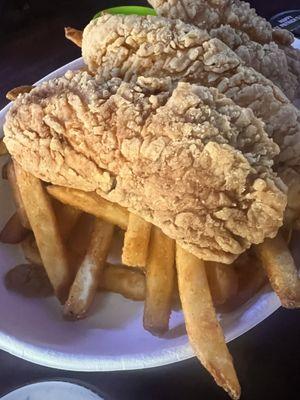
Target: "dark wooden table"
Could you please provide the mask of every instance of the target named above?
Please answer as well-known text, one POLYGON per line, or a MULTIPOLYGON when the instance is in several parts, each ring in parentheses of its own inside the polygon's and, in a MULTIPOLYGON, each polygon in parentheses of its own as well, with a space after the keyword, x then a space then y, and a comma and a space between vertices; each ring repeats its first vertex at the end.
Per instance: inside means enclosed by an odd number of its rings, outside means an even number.
MULTIPOLYGON (((58 67, 80 56, 80 50, 64 39, 63 27, 68 25, 82 29, 98 9, 119 4, 126 4, 126 1, 90 1, 53 1, 49 7, 39 5, 39 1, 12 1, 11 3, 21 4, 20 14, 25 13, 25 17, 16 18, 16 29, 10 19, 0 26, 4 30, 0 40, 0 85, 1 89, 0 106, 6 105, 5 95, 6 91, 18 85, 32 83, 58 67), (27 17, 28 4, 38 16, 34 16, 29 11, 27 17)), ((52 378, 75 379, 95 386, 102 392, 106 393, 108 399, 127 400, 139 399, 143 400, 216 399, 227 399, 226 395, 214 383, 212 379, 195 359, 159 368, 138 371, 97 373, 81 373, 62 371, 38 366, 14 357, 4 352, 0 352, 0 396, 16 387, 30 382, 52 378)), ((300 311, 290 311, 280 309, 260 325, 228 345, 233 355, 243 390, 242 399, 246 400, 274 399, 272 400, 296 399, 300 397, 299 381, 300 371, 300 311)), ((2 12, 7 6, 8 2, 0 2, 0 22, 2 12)), ((262 2, 259 2, 260 11, 263 13, 262 2)), ((274 10, 269 9, 265 10, 268 15, 274 10)), ((143 2, 134 0, 135 5, 143 2)))

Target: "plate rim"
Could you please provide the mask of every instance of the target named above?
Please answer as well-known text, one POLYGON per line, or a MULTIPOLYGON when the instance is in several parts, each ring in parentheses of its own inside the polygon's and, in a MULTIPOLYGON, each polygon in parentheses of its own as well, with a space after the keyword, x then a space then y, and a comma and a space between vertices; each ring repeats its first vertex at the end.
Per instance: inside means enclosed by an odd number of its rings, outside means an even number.
POLYGON ((99 389, 94 387, 92 391, 92 386, 85 382, 78 380, 65 378, 50 378, 48 379, 34 381, 17 386, 14 388, 1 395, 0 399, 5 400, 9 398, 13 395, 23 395, 23 391, 29 390, 33 388, 41 387, 44 389, 48 389, 47 386, 55 386, 58 388, 63 386, 66 388, 67 386, 69 390, 70 387, 74 388, 74 387, 82 389, 90 394, 92 394, 95 400, 105 400, 102 396, 95 391, 99 389), (43 388, 44 385, 47 388, 43 388))
MULTIPOLYGON (((33 344, 27 341, 21 340, 0 330, 0 349, 20 358, 40 365, 61 370, 84 372, 119 371, 150 368, 162 366, 179 362, 195 357, 194 353, 187 340, 185 344, 172 347, 167 349, 146 353, 140 353, 124 357, 111 356, 95 357, 87 356, 83 359, 80 355, 73 355, 67 354, 62 351, 49 350, 44 346, 33 344)), ((267 293, 268 301, 262 312, 250 324, 239 329, 235 329, 233 334, 225 336, 227 343, 241 336, 252 329, 266 319, 280 307, 280 301, 274 292, 267 293)), ((80 68, 84 65, 82 57, 76 59, 53 71, 35 83, 35 85, 63 74, 68 70, 75 70, 80 68)), ((9 102, 0 112, 0 120, 2 119, 13 103, 9 102)), ((2 123, 0 127, 3 131, 2 123)))

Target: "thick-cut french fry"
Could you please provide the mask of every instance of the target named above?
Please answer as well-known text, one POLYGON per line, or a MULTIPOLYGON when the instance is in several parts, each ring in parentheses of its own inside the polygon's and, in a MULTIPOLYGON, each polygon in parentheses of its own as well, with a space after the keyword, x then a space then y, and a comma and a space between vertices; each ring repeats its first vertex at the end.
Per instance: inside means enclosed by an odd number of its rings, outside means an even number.
POLYGON ((238 279, 238 290, 236 294, 227 300, 225 304, 224 304, 217 308, 222 312, 229 312, 239 307, 246 302, 252 298, 262 287, 266 283, 267 279, 265 272, 262 266, 260 261, 253 251, 248 251, 242 255, 235 261, 234 266, 238 279))
POLYGON ((146 292, 146 281, 145 276, 143 273, 136 269, 129 268, 125 266, 119 265, 112 265, 107 263, 104 269, 103 274, 100 278, 99 285, 99 289, 102 290, 118 293, 129 299, 139 301, 145 300, 146 292))
POLYGON ((43 263, 37 246, 35 238, 32 232, 21 242, 21 245, 22 249, 25 259, 29 262, 36 265, 43 265, 43 263))
POLYGON ((6 97, 8 100, 13 101, 17 98, 19 94, 22 94, 30 92, 33 88, 33 86, 27 85, 21 85, 23 86, 19 86, 15 88, 14 88, 7 92, 6 97))
POLYGON ((261 261, 271 285, 273 289, 280 299, 283 306, 287 308, 293 308, 300 305, 300 287, 297 269, 291 254, 285 242, 280 233, 273 239, 267 239, 261 244, 255 247, 257 254, 261 261))
POLYGON ((238 285, 238 278, 235 270, 231 265, 227 265, 216 262, 206 262, 205 264, 207 277, 213 301, 213 303, 215 306, 223 304, 231 297, 237 293, 238 285))
POLYGON ((72 269, 69 267, 67 254, 63 244, 63 240, 60 233, 58 223, 56 219, 51 200, 43 186, 41 181, 37 178, 23 170, 16 162, 15 165, 15 171, 18 185, 27 215, 35 237, 45 269, 53 286, 56 295, 61 302, 64 303, 73 278, 72 269))
POLYGON ((0 141, 0 156, 5 155, 9 154, 8 153, 5 143, 3 142, 3 138, 1 138, 0 141))
POLYGON ((99 219, 95 219, 93 230, 91 236, 90 243, 83 261, 77 272, 76 276, 71 288, 68 299, 64 306, 64 316, 69 319, 81 319, 85 317, 89 308, 92 303, 98 288, 99 282, 105 263, 113 235, 114 226, 99 219))
POLYGON ((28 230, 21 224, 19 216, 16 211, 11 217, 6 224, 2 230, 0 234, 0 242, 10 244, 16 244, 22 242, 26 237, 28 235, 30 231, 28 230))
POLYGON ((140 267, 145 267, 147 260, 148 248, 150 237, 151 227, 151 223, 147 222, 137 215, 130 213, 129 216, 128 226, 124 238, 124 243, 122 251, 122 263, 129 266, 140 267))
POLYGON ((128 224, 128 218, 129 214, 127 210, 117 204, 105 200, 95 193, 82 191, 75 189, 51 185, 52 186, 47 186, 48 193, 61 202, 69 205, 87 213, 91 214, 112 224, 118 226, 122 229, 126 229, 128 224))
POLYGON ((77 222, 74 227, 67 242, 67 246, 69 258, 69 262, 72 269, 76 274, 78 269, 81 264, 86 253, 88 248, 92 231, 94 224, 95 217, 89 214, 82 213, 79 217, 77 222))
POLYGON ((226 345, 224 336, 216 315, 212 301, 205 270, 205 265, 203 261, 188 253, 178 245, 176 247, 176 263, 178 278, 179 290, 188 336, 191 344, 197 356, 203 365, 213 376, 217 384, 224 388, 234 400, 240 398, 240 387, 233 364, 231 356, 226 345))
POLYGON ((12 161, 8 164, 7 169, 7 176, 13 196, 17 211, 20 221, 24 227, 30 230, 31 228, 30 223, 28 219, 27 214, 25 210, 23 202, 17 182, 16 178, 15 169, 13 162, 12 161))
POLYGON ((143 323, 145 329, 156 335, 162 334, 168 330, 170 316, 171 312, 174 286, 175 276, 175 242, 164 234, 158 227, 152 226, 147 264, 146 269, 146 297, 145 301, 143 323))
POLYGON ((74 28, 69 27, 65 27, 65 37, 79 47, 83 46, 82 45, 82 38, 83 32, 74 28))
POLYGON ((76 223, 81 213, 81 211, 77 209, 66 204, 61 203, 56 200, 57 199, 52 199, 53 201, 53 205, 55 213, 59 226, 60 231, 62 236, 65 241, 69 238, 70 234, 76 223))

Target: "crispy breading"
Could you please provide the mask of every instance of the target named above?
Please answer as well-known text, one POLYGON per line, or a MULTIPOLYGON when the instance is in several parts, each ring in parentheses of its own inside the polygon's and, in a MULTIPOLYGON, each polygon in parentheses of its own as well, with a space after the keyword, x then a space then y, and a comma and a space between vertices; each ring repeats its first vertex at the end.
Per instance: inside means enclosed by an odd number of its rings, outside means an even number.
POLYGON ((147 0, 159 14, 164 17, 180 19, 186 22, 196 25, 202 29, 211 29, 216 28, 222 25, 228 25, 243 32, 247 33, 251 40, 264 44, 273 41, 279 44, 286 45, 290 45, 293 41, 293 36, 289 31, 277 28, 275 30, 266 19, 258 15, 248 2, 237 0, 147 0))
POLYGON ((280 88, 287 97, 292 101, 297 97, 300 86, 300 71, 292 67, 290 60, 284 50, 282 49, 274 42, 263 44, 250 40, 249 36, 245 33, 237 30, 227 25, 221 25, 220 27, 209 30, 210 35, 219 39, 229 46, 239 56, 246 66, 253 68, 269 79, 280 88))
POLYGON ((210 87, 216 87, 229 98, 242 107, 250 107, 256 116, 265 121, 267 133, 279 144, 281 151, 280 157, 277 161, 286 165, 300 165, 300 112, 272 82, 256 71, 243 65, 240 58, 227 46, 217 38, 211 38, 207 32, 196 27, 186 24, 179 20, 172 20, 159 17, 143 17, 115 15, 106 15, 93 21, 84 29, 82 46, 83 57, 92 72, 98 71, 105 79, 112 75, 119 76, 126 81, 135 80, 137 75, 153 77, 162 77, 169 76, 175 81, 181 80, 198 83, 210 87))
POLYGON ((286 198, 271 168, 275 156, 279 150, 277 145, 269 139, 263 128, 263 123, 255 117, 250 109, 242 109, 215 89, 181 82, 174 90, 170 79, 138 78, 136 83, 126 83, 117 78, 103 83, 102 77, 94 77, 85 72, 69 72, 63 77, 44 83, 27 94, 19 96, 8 113, 4 127, 6 144, 10 153, 25 169, 44 180, 59 185, 69 186, 87 191, 96 191, 102 196, 125 207, 161 228, 166 235, 177 240, 180 245, 202 259, 220 261, 228 264, 253 243, 260 243, 267 237, 274 237, 282 221, 286 198))
POLYGON ((293 59, 289 54, 292 52, 300 55, 300 51, 289 46, 294 41, 293 36, 289 31, 280 29, 274 29, 264 18, 257 15, 255 10, 250 8, 250 5, 246 2, 235 0, 234 1, 222 0, 150 0, 149 2, 156 10, 159 16, 175 19, 180 19, 185 22, 207 30, 212 37, 217 37, 234 50, 247 66, 254 68, 281 88, 285 94, 290 100, 294 100, 299 93, 300 85, 300 69, 295 67, 293 59))

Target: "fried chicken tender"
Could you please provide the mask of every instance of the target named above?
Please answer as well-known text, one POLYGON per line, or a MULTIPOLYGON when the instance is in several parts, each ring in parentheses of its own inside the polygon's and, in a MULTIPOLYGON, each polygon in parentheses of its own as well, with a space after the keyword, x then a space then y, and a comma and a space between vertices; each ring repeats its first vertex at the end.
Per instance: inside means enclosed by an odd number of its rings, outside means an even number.
POLYGON ((209 30, 223 25, 227 25, 246 33, 251 40, 263 44, 269 43, 273 41, 282 45, 290 45, 294 40, 293 36, 289 31, 272 27, 270 23, 263 17, 257 15, 256 10, 252 8, 248 2, 237 0, 148 0, 149 4, 157 11, 160 16, 175 19, 180 19, 185 22, 193 24, 200 28, 209 30))
POLYGON ((281 153, 276 161, 278 165, 283 164, 292 166, 300 164, 300 113, 297 109, 274 84, 252 68, 245 67, 238 55, 217 38, 211 38, 205 30, 201 30, 194 26, 186 24, 179 20, 172 20, 160 17, 143 17, 115 15, 106 15, 90 22, 83 32, 82 53, 85 61, 92 72, 98 72, 105 79, 112 75, 118 76, 127 81, 133 81, 140 75, 151 77, 162 77, 169 76, 175 81, 182 80, 203 85, 209 87, 215 87, 242 107, 250 107, 256 116, 265 121, 267 134, 281 147, 281 153))
POLYGON ((250 8, 250 5, 246 2, 241 1, 215 0, 150 0, 149 2, 156 10, 158 15, 175 19, 180 19, 185 22, 192 24, 202 29, 206 29, 212 37, 217 37, 234 50, 247 66, 254 68, 281 88, 285 94, 290 100, 294 100, 300 92, 300 65, 295 69, 294 60, 298 53, 300 58, 300 51, 289 46, 294 40, 292 34, 286 30, 272 28, 269 22, 257 15, 255 10, 250 8))
MULTIPOLYGON (((211 37, 215 37, 219 39, 229 46, 239 56, 246 66, 253 68, 269 79, 280 88, 287 97, 292 101, 298 96, 300 85, 300 69, 296 69, 293 64, 289 55, 274 42, 271 42, 263 45, 251 40, 246 33, 237 30, 227 25, 221 25, 220 27, 210 30, 209 33, 211 37)), ((297 49, 293 49, 300 53, 297 49)))
POLYGON ((260 243, 267 237, 274 237, 282 222, 286 199, 283 186, 272 171, 273 158, 279 151, 278 147, 267 135, 260 120, 255 118, 251 110, 240 108, 216 89, 182 82, 174 86, 170 79, 138 78, 136 83, 127 83, 118 78, 104 82, 102 76, 93 76, 85 72, 68 72, 65 76, 42 84, 27 94, 19 96, 8 113, 4 127, 6 145, 13 158, 26 170, 46 181, 87 191, 95 191, 105 198, 121 205, 161 228, 166 235, 177 240, 181 246, 202 259, 231 263, 236 257, 253 243, 260 243))

